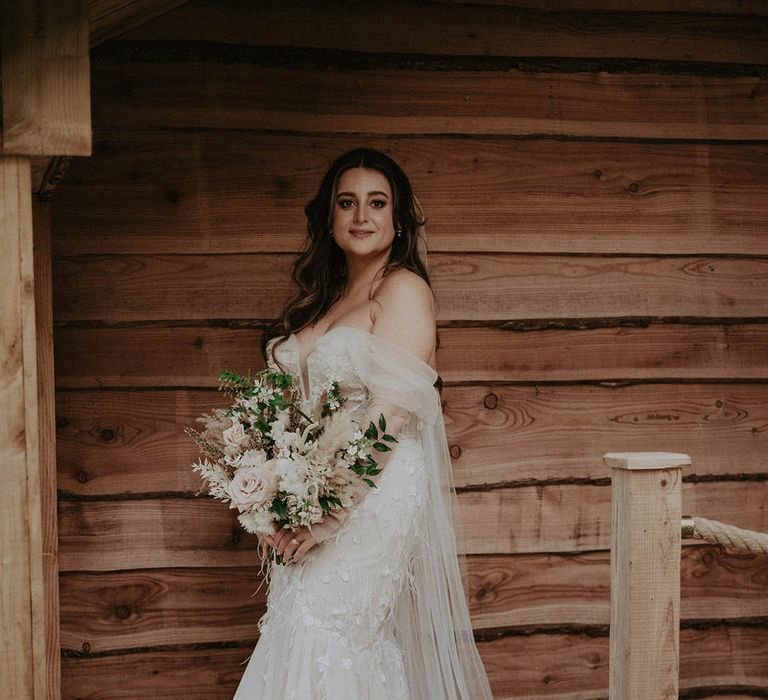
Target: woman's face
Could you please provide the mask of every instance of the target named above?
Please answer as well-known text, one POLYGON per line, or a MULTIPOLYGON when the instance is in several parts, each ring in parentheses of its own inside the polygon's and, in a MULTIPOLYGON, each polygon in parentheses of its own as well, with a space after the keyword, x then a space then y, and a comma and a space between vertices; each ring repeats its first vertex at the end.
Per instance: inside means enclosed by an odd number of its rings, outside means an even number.
POLYGON ((333 207, 333 235, 337 244, 347 255, 364 256, 379 255, 390 248, 394 239, 393 208, 392 194, 388 179, 380 171, 358 167, 344 171, 338 181, 337 193, 333 207))

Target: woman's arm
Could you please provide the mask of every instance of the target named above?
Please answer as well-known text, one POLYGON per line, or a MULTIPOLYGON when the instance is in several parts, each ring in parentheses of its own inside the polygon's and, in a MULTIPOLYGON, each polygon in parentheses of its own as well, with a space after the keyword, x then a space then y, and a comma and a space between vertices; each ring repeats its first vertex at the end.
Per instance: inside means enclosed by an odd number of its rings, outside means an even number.
MULTIPOLYGON (((412 353, 427 363, 433 352, 436 327, 434 297, 430 288, 421 277, 406 270, 397 270, 383 282, 375 298, 375 313, 372 334, 383 338, 412 353)), ((298 560, 314 545, 331 537, 347 519, 350 513, 367 495, 367 491, 352 500, 356 506, 332 510, 321 521, 295 533, 284 531, 273 538, 276 552, 298 560), (290 543, 295 538, 300 544, 290 543)), ((386 433, 397 437, 411 416, 409 407, 397 405, 374 393, 370 397, 361 428, 365 430, 372 421, 377 427, 380 414, 384 415, 386 422, 386 433)), ((380 472, 372 479, 376 484, 392 455, 392 451, 384 452, 373 451, 380 472)))

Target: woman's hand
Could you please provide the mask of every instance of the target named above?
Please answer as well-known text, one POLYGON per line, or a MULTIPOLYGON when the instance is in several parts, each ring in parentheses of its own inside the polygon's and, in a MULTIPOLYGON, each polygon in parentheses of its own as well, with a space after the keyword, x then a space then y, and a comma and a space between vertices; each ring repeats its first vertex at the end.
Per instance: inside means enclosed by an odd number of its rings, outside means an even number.
POLYGON ((264 542, 270 546, 272 546, 277 554, 282 555, 285 562, 294 562, 298 561, 313 547, 318 544, 307 527, 300 527, 297 531, 285 530, 280 530, 274 535, 265 537, 264 542))

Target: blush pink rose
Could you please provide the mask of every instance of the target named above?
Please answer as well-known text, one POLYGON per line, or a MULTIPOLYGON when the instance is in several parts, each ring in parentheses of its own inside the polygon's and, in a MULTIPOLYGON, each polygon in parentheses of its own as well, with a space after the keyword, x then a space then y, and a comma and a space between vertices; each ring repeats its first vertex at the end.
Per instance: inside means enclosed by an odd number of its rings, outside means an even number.
POLYGON ((238 447, 244 444, 249 439, 241 422, 233 417, 232 420, 232 426, 224 431, 222 435, 225 446, 230 447, 238 447))
POLYGON ((274 467, 274 460, 267 460, 262 465, 251 467, 242 467, 238 469, 227 487, 232 502, 230 508, 237 508, 243 509, 254 506, 258 507, 270 503, 275 494, 277 485, 277 478, 274 467))

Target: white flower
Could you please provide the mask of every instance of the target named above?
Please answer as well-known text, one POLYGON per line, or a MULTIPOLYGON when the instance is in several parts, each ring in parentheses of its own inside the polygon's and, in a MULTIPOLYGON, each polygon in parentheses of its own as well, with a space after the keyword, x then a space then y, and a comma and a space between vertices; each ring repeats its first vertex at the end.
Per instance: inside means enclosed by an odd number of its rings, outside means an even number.
POLYGON ((298 448, 299 444, 300 436, 293 432, 284 432, 272 436, 275 442, 275 446, 279 451, 286 452, 290 451, 293 448, 298 448))
POLYGON ((241 454, 240 466, 245 467, 255 467, 263 465, 267 460, 267 456, 265 451, 260 449, 250 449, 241 454))
POLYGON ((243 456, 241 452, 235 452, 229 451, 224 453, 224 461, 228 466, 235 467, 239 467, 241 464, 243 456))
POLYGON ((241 509, 251 506, 261 506, 271 501, 275 494, 277 483, 274 460, 267 460, 261 465, 254 467, 242 467, 237 470, 228 487, 228 492, 232 502, 231 508, 237 507, 241 509))
POLYGON ((232 427, 223 431, 222 433, 225 446, 232 447, 239 447, 249 439, 245 432, 242 424, 236 417, 232 417, 232 427))

